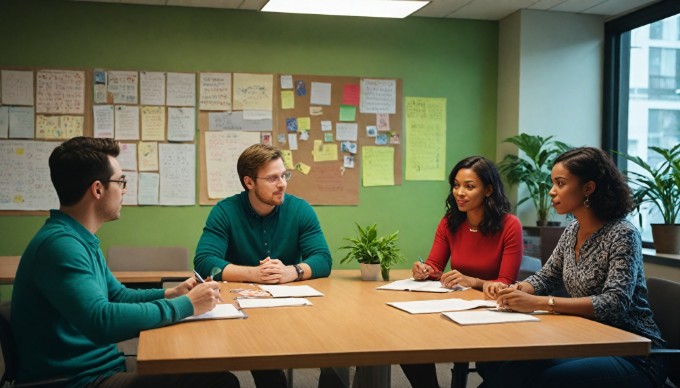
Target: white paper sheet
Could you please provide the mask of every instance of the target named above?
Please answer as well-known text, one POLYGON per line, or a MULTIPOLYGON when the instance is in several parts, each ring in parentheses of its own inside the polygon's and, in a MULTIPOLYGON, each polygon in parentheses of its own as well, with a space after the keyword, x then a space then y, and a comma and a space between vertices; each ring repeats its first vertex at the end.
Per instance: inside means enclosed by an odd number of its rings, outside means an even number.
POLYGON ((270 293, 274 298, 289 297, 303 297, 324 296, 324 294, 315 289, 310 286, 306 285, 299 286, 277 285, 260 285, 259 287, 264 290, 270 293))
POLYGON ((489 324, 498 323, 523 322, 533 322, 540 321, 540 319, 531 315, 522 313, 499 311, 482 310, 478 311, 450 312, 442 313, 444 316, 461 325, 489 324))
POLYGON ((461 291, 469 288, 458 285, 452 288, 443 287, 440 281, 432 280, 417 281, 412 278, 408 278, 410 279, 398 280, 383 286, 377 287, 380 290, 394 290, 415 291, 430 292, 443 293, 455 291, 461 291))
POLYGON ((206 313, 194 316, 186 317, 183 321, 197 320, 212 319, 222 319, 243 318, 247 318, 247 315, 241 311, 237 309, 234 305, 226 303, 227 304, 217 304, 214 309, 206 313))
POLYGON ((313 304, 304 298, 267 298, 265 299, 239 299, 237 300, 241 308, 262 308, 277 307, 298 306, 302 306, 311 305, 313 304))
POLYGON ((449 311, 459 311, 472 309, 480 307, 496 307, 496 301, 490 300, 467 300, 456 298, 450 298, 452 299, 430 300, 399 302, 387 302, 387 304, 410 313, 414 314, 437 313, 449 311))

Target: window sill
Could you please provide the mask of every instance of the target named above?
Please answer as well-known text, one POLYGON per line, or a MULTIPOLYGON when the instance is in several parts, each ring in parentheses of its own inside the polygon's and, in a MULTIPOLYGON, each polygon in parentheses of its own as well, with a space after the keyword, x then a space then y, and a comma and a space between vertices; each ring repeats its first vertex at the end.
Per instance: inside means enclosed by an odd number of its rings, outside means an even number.
POLYGON ((672 254, 657 254, 654 249, 646 248, 642 248, 643 257, 643 261, 650 263, 671 266, 680 268, 680 255, 672 254))

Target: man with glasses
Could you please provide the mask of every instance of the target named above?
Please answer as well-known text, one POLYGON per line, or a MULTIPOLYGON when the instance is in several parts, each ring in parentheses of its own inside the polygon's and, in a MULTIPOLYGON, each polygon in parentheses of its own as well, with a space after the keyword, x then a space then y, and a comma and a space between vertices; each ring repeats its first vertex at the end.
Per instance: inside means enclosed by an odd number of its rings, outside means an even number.
MULTIPOLYGON (((304 200, 285 193, 291 174, 284 166, 281 152, 276 148, 262 144, 255 144, 243 151, 237 162, 237 170, 240 181, 245 191, 220 201, 211 211, 197 246, 194 266, 201 275, 214 275, 215 280, 276 284, 282 284, 311 278, 328 277, 331 271, 332 261, 329 249, 313 208, 304 200)), ((277 387, 287 385, 282 371, 252 371, 257 387, 277 387)))
POLYGON ((75 137, 56 147, 49 158, 50 175, 60 202, 59 210, 51 210, 49 218, 28 245, 21 258, 14 282, 11 311, 11 324, 19 355, 16 383, 27 383, 61 378, 63 385, 108 387, 131 386, 162 386, 185 387, 208 386, 239 387, 238 379, 231 373, 143 376, 126 371, 125 358, 117 349, 117 342, 135 337, 140 331, 170 324, 192 315, 213 310, 219 298, 219 284, 213 281, 198 284, 192 277, 173 289, 129 290, 115 279, 107 267, 96 233, 104 222, 118 219, 127 182, 116 157, 119 153, 119 144, 113 139, 75 137))

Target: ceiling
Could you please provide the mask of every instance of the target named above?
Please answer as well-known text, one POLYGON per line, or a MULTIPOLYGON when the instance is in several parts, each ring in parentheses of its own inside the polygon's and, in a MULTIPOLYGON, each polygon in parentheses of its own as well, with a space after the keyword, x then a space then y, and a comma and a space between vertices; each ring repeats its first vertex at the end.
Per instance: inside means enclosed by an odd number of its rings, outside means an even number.
MULTIPOLYGON (((519 10, 526 9, 601 15, 607 19, 628 13, 639 8, 658 2, 658 0, 431 0, 429 4, 417 12, 413 16, 440 18, 451 18, 489 20, 500 20, 519 10)), ((163 6, 178 6, 212 8, 251 10, 259 11, 268 0, 77 0, 81 1, 87 1, 154 5, 163 6)))

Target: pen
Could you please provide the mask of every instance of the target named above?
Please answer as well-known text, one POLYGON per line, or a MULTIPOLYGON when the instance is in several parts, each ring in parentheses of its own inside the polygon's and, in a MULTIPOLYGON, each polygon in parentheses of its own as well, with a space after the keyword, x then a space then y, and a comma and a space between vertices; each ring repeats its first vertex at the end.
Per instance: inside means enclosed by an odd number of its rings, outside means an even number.
MULTIPOLYGON (((194 269, 193 271, 196 279, 199 283, 205 283, 205 281, 198 272, 194 269)), ((221 295, 218 295, 220 301, 223 302, 221 295)))
POLYGON ((425 264, 421 256, 419 254, 418 259, 422 266, 425 274, 427 275, 428 273, 427 267, 425 267, 425 264))

